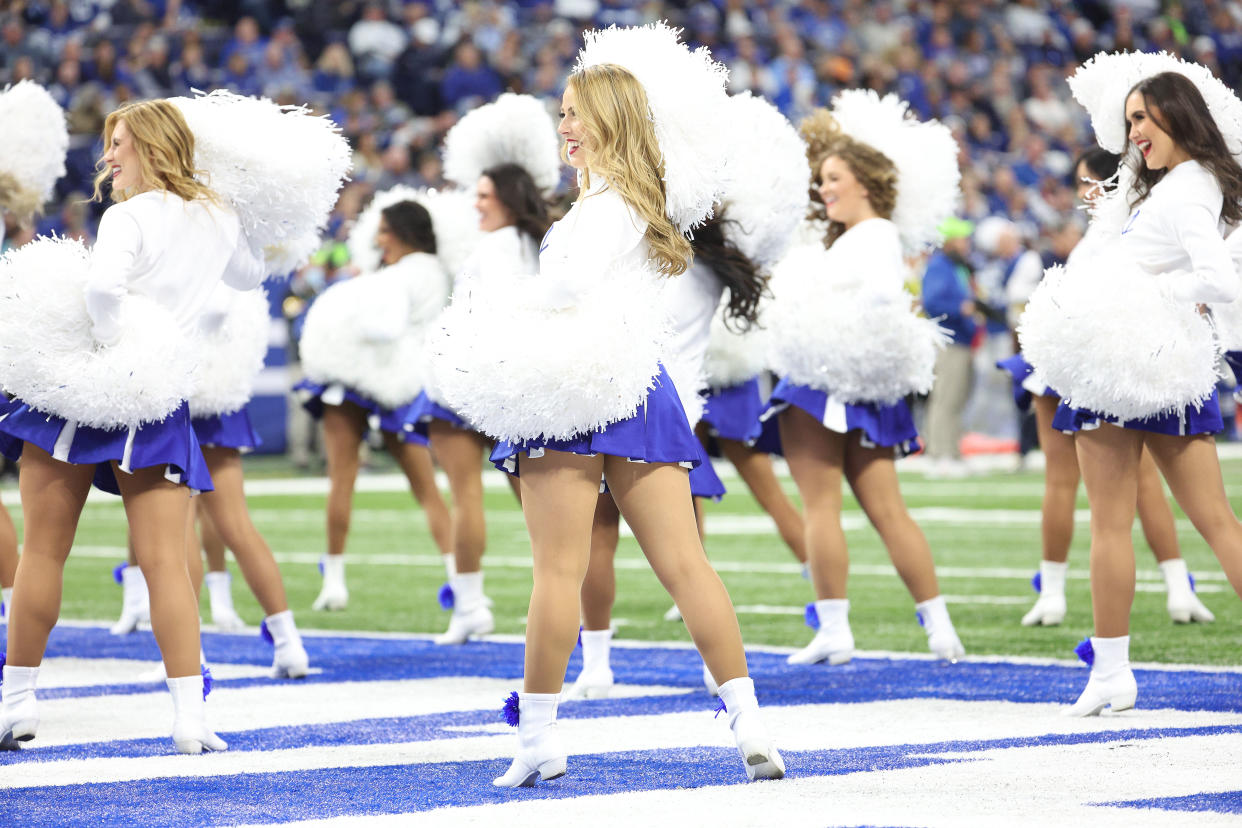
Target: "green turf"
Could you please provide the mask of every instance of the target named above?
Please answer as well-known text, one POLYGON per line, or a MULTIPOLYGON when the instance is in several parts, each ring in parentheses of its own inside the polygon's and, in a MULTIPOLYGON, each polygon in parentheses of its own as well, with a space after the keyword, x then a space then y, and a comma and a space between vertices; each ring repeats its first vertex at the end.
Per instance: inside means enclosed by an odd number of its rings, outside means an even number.
MULTIPOLYGON (((255 521, 278 555, 295 557, 281 563, 291 603, 303 628, 438 632, 448 623, 435 598, 444 575, 421 514, 409 496, 401 493, 358 493, 348 551, 360 556, 398 556, 396 563, 354 562, 347 571, 352 602, 344 613, 320 613, 309 610, 321 581, 313 561, 324 547, 323 496, 254 496, 251 501, 255 521)), ((939 567, 1018 568, 1021 576, 999 578, 940 576, 944 595, 1010 597, 1024 599, 1015 604, 952 603, 951 612, 965 646, 971 654, 1071 657, 1074 645, 1091 630, 1088 581, 1072 578, 1068 584, 1069 614, 1060 628, 1022 628, 1017 621, 1035 597, 1028 580, 1039 558, 1038 526, 1031 523, 959 525, 926 522, 924 527, 939 567)), ((1242 651, 1242 605, 1223 580, 1212 553, 1177 511, 1183 552, 1193 573, 1218 577, 1206 582, 1225 590, 1201 594, 1218 619, 1211 625, 1174 626, 1164 611, 1164 590, 1138 592, 1134 606, 1132 659, 1142 661, 1236 664, 1242 651)), ((125 542, 124 514, 117 499, 88 505, 77 533, 80 550, 66 565, 63 618, 112 619, 119 613, 120 591, 110 577, 125 542)), ((736 606, 800 607, 812 598, 809 584, 792 571, 793 558, 774 533, 708 536, 708 552, 714 561, 758 564, 784 571, 722 572, 736 606)), ((494 601, 498 632, 520 634, 531 585, 528 544, 520 511, 508 491, 488 491, 489 553, 499 565, 487 566, 487 592, 494 601)), ((882 573, 854 572, 850 584, 852 626, 859 648, 926 652, 925 638, 914 619, 912 601, 895 573, 888 567, 882 573)), ((901 475, 910 508, 1038 511, 1042 478, 1037 472, 982 475, 962 480, 928 481, 915 474, 901 475)), ((661 619, 671 602, 647 567, 618 570, 616 617, 624 622, 618 637, 649 640, 689 640, 683 625, 661 619)), ((747 643, 799 646, 812 636, 799 614, 742 614, 740 618, 747 643)), ((875 531, 866 525, 847 531, 853 563, 872 570, 889 562, 875 531)), ((709 516, 760 514, 757 506, 737 481, 729 498, 707 507, 709 516)), ((281 458, 253 458, 246 461, 249 479, 288 477, 298 473, 281 458)), ((239 614, 257 624, 260 611, 231 562, 235 574, 233 591, 239 614)), ((1086 574, 1089 540, 1086 525, 1079 524, 1071 555, 1071 572, 1086 574)), ((1228 460, 1223 463, 1228 490, 1242 493, 1242 460, 1228 460)), ((641 560, 634 540, 622 538, 618 559, 624 564, 641 560)), ((1154 562, 1136 529, 1139 570, 1154 570, 1154 562)), ((858 522, 861 514, 854 500, 846 498, 846 520, 858 522)), ((375 471, 390 471, 386 457, 374 457, 375 471)), ((20 530, 20 512, 8 502, 20 530)))

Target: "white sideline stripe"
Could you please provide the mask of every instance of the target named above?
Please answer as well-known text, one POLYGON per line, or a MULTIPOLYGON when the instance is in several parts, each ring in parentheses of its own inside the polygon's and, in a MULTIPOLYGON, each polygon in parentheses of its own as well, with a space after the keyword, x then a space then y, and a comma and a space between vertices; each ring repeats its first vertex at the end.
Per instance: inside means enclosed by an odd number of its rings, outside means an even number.
MULTIPOLYGON (((391 553, 353 553, 347 555, 350 565, 404 566, 444 568, 439 555, 391 553)), ((937 576, 949 578, 978 578, 1000 580, 1018 579, 1029 582, 1036 568, 945 566, 936 566, 937 576)), ((726 573, 801 576, 802 564, 794 563, 712 560, 713 569, 726 573)), ((72 555, 91 558, 125 558, 127 551, 126 547, 77 545, 73 548, 72 555)), ((485 557, 486 567, 528 569, 532 566, 528 556, 509 556, 490 554, 485 557)), ((891 564, 873 564, 851 563, 849 574, 880 577, 896 576, 896 572, 891 564)), ((321 557, 320 553, 275 551, 276 562, 295 564, 317 564, 321 557)), ((625 570, 647 570, 650 566, 644 558, 619 555, 615 560, 615 568, 625 570)), ((1210 588, 1209 582, 1227 582, 1223 572, 1207 571, 1194 575, 1201 591, 1222 591, 1210 588)), ((1136 574, 1139 581, 1164 582, 1161 571, 1139 569, 1136 574)), ((1084 567, 1069 570, 1067 578, 1088 581, 1090 572, 1084 567)))

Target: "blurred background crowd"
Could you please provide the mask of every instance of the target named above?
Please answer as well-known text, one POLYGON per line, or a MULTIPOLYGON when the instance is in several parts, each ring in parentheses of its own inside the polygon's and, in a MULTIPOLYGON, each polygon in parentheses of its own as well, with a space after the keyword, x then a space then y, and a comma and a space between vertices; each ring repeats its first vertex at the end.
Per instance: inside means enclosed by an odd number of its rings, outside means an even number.
POLYGON ((1092 141, 1088 120, 1069 95, 1065 76, 1100 49, 1166 50, 1207 65, 1233 86, 1242 80, 1242 3, 1229 0, 701 0, 697 2, 624 2, 620 0, 411 0, 10 0, 0 14, 0 83, 30 78, 48 87, 67 112, 72 139, 67 174, 36 228, 8 227, 6 244, 21 244, 34 232, 57 232, 90 240, 103 205, 85 202, 100 149, 99 136, 105 114, 128 99, 180 95, 221 87, 315 108, 336 120, 354 147, 353 181, 343 190, 323 249, 293 289, 313 292, 350 265, 342 241, 352 219, 374 191, 395 185, 442 186, 438 144, 460 115, 508 90, 545 97, 553 111, 585 28, 667 20, 729 67, 731 91, 749 90, 769 98, 794 122, 844 88, 865 87, 899 94, 920 117, 938 117, 956 133, 963 173, 962 217, 977 226, 993 215, 1013 224, 954 247, 974 302, 998 309, 973 337, 981 369, 966 414, 968 429, 1015 440, 1020 428, 1001 375, 983 370, 998 351, 981 344, 1011 340, 1004 312, 1004 284, 1021 257, 1037 256, 1045 266, 1063 260, 1079 237, 1086 218, 1075 206, 1072 161, 1092 141))

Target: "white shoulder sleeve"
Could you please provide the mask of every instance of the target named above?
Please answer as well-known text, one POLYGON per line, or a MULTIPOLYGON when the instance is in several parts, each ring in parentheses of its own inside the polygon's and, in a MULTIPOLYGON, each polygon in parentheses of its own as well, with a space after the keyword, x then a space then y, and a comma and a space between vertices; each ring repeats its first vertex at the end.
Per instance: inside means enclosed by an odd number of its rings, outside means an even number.
POLYGON ((92 253, 85 291, 86 308, 92 322, 92 333, 96 340, 104 344, 115 343, 121 336, 121 304, 128 291, 128 279, 142 248, 142 233, 136 220, 129 212, 114 206, 105 211, 98 228, 97 240, 92 253))
POLYGON ((647 227, 645 222, 635 216, 619 195, 607 190, 585 197, 576 205, 577 209, 559 223, 550 242, 554 246, 540 258, 540 279, 547 291, 546 297, 553 307, 564 307, 574 304, 583 290, 605 273, 612 264, 642 244, 647 227))
POLYGON ((239 227, 236 243, 233 252, 222 276, 224 283, 237 290, 245 291, 257 288, 262 282, 266 274, 266 266, 262 258, 252 250, 244 229, 239 227))
POLYGON ((1212 303, 1231 302, 1239 296, 1239 276, 1228 247, 1219 230, 1219 212, 1213 211, 1211 204, 1205 199, 1195 199, 1179 205, 1176 215, 1171 217, 1172 228, 1178 243, 1191 260, 1191 270, 1175 274, 1169 289, 1173 298, 1196 303, 1212 303))

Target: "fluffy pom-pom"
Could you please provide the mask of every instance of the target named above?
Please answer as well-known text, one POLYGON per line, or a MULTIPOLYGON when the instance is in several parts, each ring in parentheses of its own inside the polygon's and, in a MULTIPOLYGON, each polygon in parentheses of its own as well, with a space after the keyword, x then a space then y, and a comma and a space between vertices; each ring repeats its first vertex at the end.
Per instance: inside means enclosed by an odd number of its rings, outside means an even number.
POLYGON ((1128 421, 1177 411, 1205 401, 1214 390, 1219 349, 1209 322, 1189 303, 1172 301, 1163 294, 1156 277, 1139 268, 1113 247, 1107 246, 1069 271, 1059 267, 1050 268, 1028 304, 1017 329, 1023 353, 1050 386, 1058 390, 1067 404, 1128 421))
POLYGON ((512 691, 509 696, 505 699, 502 709, 502 715, 505 722, 511 727, 517 727, 520 720, 520 701, 517 691, 512 691))
POLYGON ((725 122, 727 68, 713 59, 706 46, 692 51, 679 40, 680 31, 660 22, 645 26, 586 31, 574 72, 602 64, 616 64, 631 73, 645 89, 656 137, 663 157, 667 215, 680 232, 686 233, 712 215, 713 207, 723 193, 729 133, 739 128, 725 122))
POLYGON ((270 323, 269 306, 265 291, 259 290, 240 292, 223 286, 217 289, 225 297, 219 311, 223 313, 223 323, 209 331, 201 330, 196 348, 200 356, 198 387, 189 402, 192 416, 229 414, 246 405, 252 395, 255 380, 263 367, 268 347, 270 323))
POLYGON ((1031 585, 1034 591, 1038 593, 1042 593, 1042 573, 1037 571, 1033 576, 1031 580, 1031 585))
POLYGON ((455 594, 450 583, 444 583, 441 587, 438 593, 438 603, 442 610, 452 610, 455 605, 455 594))
POLYGON ((1133 86, 1145 79, 1164 72, 1175 72, 1191 80, 1201 93, 1231 152, 1242 163, 1242 100, 1205 66, 1183 60, 1165 52, 1155 53, 1107 53, 1101 52, 1080 66, 1068 80, 1072 95, 1088 112, 1099 145, 1112 153, 1125 153, 1128 144, 1125 114, 1125 99, 1133 86))
POLYGON ((708 387, 723 388, 748 381, 766 369, 767 331, 762 309, 759 323, 753 325, 744 332, 738 332, 726 323, 727 297, 722 302, 711 324, 709 343, 704 362, 704 372, 708 387))
POLYGON ((38 210, 52 195, 54 183, 66 173, 65 162, 69 141, 64 111, 44 88, 33 81, 24 80, 0 92, 0 122, 5 126, 0 132, 0 176, 11 176, 15 185, 10 192, 0 186, 0 207, 24 219, 38 210))
MULTIPOLYGON (((1242 298, 1231 303, 1211 304, 1211 309, 1217 333, 1224 351, 1242 351, 1242 298)), ((1226 244, 1240 277, 1242 277, 1242 230, 1234 229, 1226 239, 1226 244)))
POLYGON ((762 269, 769 269, 782 257, 790 245, 794 231, 809 209, 810 172, 805 158, 805 146, 796 130, 779 110, 766 100, 746 92, 727 99, 726 116, 735 127, 728 130, 729 148, 726 185, 723 197, 726 237, 762 269))
POLYGON ((7 253, 0 261, 0 378, 4 388, 35 409, 89 426, 108 429, 161 421, 193 393, 198 360, 190 341, 171 314, 148 297, 132 294, 123 299, 121 340, 108 346, 95 343, 83 295, 90 262, 90 252, 77 240, 43 237, 7 253))
POLYGON ((266 247, 263 251, 264 262, 270 277, 281 277, 291 273, 305 264, 324 242, 319 230, 312 230, 297 238, 266 247))
POLYGON ((794 248, 774 270, 774 299, 765 316, 765 324, 771 332, 768 362, 774 371, 792 381, 826 391, 845 402, 893 403, 912 393, 927 393, 933 384, 936 352, 949 338, 936 322, 917 315, 913 310, 913 298, 903 291, 889 295, 873 294, 862 277, 870 273, 867 261, 849 261, 850 257, 813 245, 794 248))
POLYGON ((208 173, 208 185, 235 208, 252 248, 264 251, 269 274, 283 275, 306 261, 313 249, 308 239, 324 228, 351 167, 350 147, 336 124, 324 116, 316 116, 304 107, 279 106, 270 100, 240 96, 222 89, 190 98, 173 98, 195 136, 195 164, 208 173))
POLYGON ((363 271, 373 271, 381 266, 380 252, 375 240, 378 231, 381 211, 390 205, 409 200, 421 204, 430 214, 437 243, 437 256, 444 268, 452 277, 456 277, 482 237, 472 191, 441 191, 414 188, 400 185, 377 194, 355 221, 347 242, 352 262, 363 271))
POLYGON ((213 689, 214 681, 211 671, 206 665, 201 665, 201 672, 203 683, 203 699, 205 701, 213 689))
POLYGON ((817 608, 815 603, 811 602, 806 605, 804 613, 804 623, 810 628, 818 630, 820 626, 820 621, 817 608))
POLYGON ((915 252, 940 243, 939 225, 953 214, 958 206, 960 174, 957 161, 959 149, 948 127, 936 121, 919 122, 908 110, 907 104, 894 94, 880 96, 872 90, 843 90, 833 99, 831 113, 841 130, 854 139, 879 151, 895 164, 897 172, 897 197, 892 219, 899 229, 903 244, 908 251, 915 252))
POLYGON ((113 576, 114 580, 118 585, 123 584, 123 573, 128 565, 127 561, 123 561, 113 568, 113 576))
POLYGON ((303 367, 308 377, 317 382, 340 382, 356 389, 388 408, 396 408, 413 400, 424 387, 427 361, 425 343, 429 319, 403 319, 399 332, 393 339, 370 338, 368 320, 399 300, 406 301, 413 289, 436 290, 439 299, 430 303, 438 310, 448 296, 448 278, 434 256, 413 255, 375 273, 339 282, 317 299, 308 312, 300 344, 303 367))
POLYGON ((491 437, 517 442, 539 438, 564 439, 580 435, 632 416, 646 399, 668 339, 667 320, 652 309, 660 307, 659 284, 649 271, 618 272, 600 281, 572 307, 550 311, 538 278, 481 278, 478 289, 458 293, 428 340, 433 386, 444 403, 491 437), (513 336, 513 319, 526 320, 522 337, 513 336))
POLYGON ((1093 666, 1095 657, 1092 640, 1088 637, 1083 639, 1075 648, 1075 653, 1079 659, 1089 666, 1093 666))
POLYGON ((551 195, 560 181, 561 164, 556 126, 543 102, 529 95, 504 93, 493 102, 472 110, 450 129, 444 140, 443 166, 446 179, 467 190, 472 190, 484 170, 503 163, 514 163, 526 170, 544 195, 551 195))

